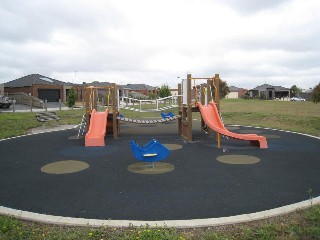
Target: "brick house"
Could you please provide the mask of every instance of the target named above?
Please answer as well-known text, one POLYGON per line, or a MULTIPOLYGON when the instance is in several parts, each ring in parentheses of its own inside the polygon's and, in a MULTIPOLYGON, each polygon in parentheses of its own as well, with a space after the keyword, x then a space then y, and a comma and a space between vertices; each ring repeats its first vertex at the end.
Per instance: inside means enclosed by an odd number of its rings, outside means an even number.
POLYGON ((128 84, 123 86, 126 90, 127 88, 129 92, 136 92, 144 95, 147 96, 150 94, 155 94, 153 95, 157 96, 159 91, 158 88, 154 87, 144 84, 128 84))
POLYGON ((49 102, 58 102, 60 98, 65 103, 66 99, 67 90, 72 88, 71 84, 68 84, 64 82, 54 79, 38 74, 32 74, 4 83, 4 91, 9 94, 21 92, 26 93, 30 95, 38 98, 44 100, 46 99, 49 102))
POLYGON ((247 89, 235 87, 236 86, 230 86, 229 88, 230 92, 227 94, 225 98, 227 99, 230 98, 243 98, 245 92, 246 94, 247 90, 247 89))
POLYGON ((273 86, 268 84, 264 84, 262 85, 257 87, 249 90, 249 93, 251 98, 255 98, 266 99, 271 100, 276 98, 281 99, 289 99, 290 97, 290 90, 291 89, 280 86, 273 86))

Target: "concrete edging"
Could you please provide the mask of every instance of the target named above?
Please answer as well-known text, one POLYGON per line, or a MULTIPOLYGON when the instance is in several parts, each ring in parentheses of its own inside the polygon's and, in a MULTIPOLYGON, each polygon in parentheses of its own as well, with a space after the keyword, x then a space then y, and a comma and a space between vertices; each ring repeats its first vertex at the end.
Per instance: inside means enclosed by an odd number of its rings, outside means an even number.
POLYGON ((164 227, 168 228, 172 227, 181 228, 209 227, 248 222, 258 220, 262 220, 268 218, 286 214, 297 210, 306 208, 315 205, 320 204, 320 197, 316 197, 308 200, 277 208, 254 213, 226 217, 202 219, 180 220, 172 220, 150 221, 126 220, 112 220, 90 219, 66 217, 41 214, 19 210, 9 208, 0 206, 0 214, 14 217, 20 219, 30 221, 34 221, 49 224, 68 226, 83 226, 100 227, 104 226, 120 228, 135 227, 140 227, 147 226, 153 228, 160 227, 164 227))

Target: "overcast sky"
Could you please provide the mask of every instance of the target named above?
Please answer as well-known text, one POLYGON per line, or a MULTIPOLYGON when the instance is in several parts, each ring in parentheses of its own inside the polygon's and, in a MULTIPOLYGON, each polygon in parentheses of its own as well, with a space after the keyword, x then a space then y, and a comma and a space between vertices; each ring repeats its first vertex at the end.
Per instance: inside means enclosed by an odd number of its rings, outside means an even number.
POLYGON ((320 83, 320 0, 314 0, 112 0, 70 0, 66 1, 30 0, 1 0, 0 7, 0 84, 29 74, 36 73, 64 81, 75 82, 109 81, 119 84, 142 83, 157 86, 167 84, 176 88, 180 78, 185 78, 188 72, 197 77, 210 77, 217 73, 231 86, 250 88, 266 83, 288 87, 295 85, 306 89, 320 83))

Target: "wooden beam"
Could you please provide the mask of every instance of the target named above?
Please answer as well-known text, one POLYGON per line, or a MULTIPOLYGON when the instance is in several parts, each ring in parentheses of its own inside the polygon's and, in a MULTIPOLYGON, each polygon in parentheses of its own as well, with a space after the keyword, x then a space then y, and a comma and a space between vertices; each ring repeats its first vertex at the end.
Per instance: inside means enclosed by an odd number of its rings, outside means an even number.
POLYGON ((191 74, 188 74, 187 77, 187 90, 188 88, 187 95, 187 121, 188 123, 186 136, 187 136, 188 141, 192 141, 192 107, 191 84, 192 78, 191 74))
POLYGON ((114 82, 112 85, 112 101, 113 117, 113 138, 116 139, 118 138, 118 130, 119 120, 117 119, 118 113, 117 101, 116 94, 116 85, 114 82))

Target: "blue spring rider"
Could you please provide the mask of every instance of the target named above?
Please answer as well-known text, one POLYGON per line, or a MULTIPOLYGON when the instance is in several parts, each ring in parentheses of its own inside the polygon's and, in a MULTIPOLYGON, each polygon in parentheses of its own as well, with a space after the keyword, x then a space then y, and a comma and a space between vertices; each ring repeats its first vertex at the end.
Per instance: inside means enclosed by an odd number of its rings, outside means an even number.
POLYGON ((172 117, 174 117, 174 114, 171 112, 167 112, 169 113, 160 113, 162 118, 164 119, 172 117))
POLYGON ((151 141, 144 146, 140 146, 133 140, 132 139, 129 143, 132 151, 135 158, 140 161, 152 163, 160 161, 168 157, 169 153, 169 150, 157 140, 156 139, 152 139, 151 141))

